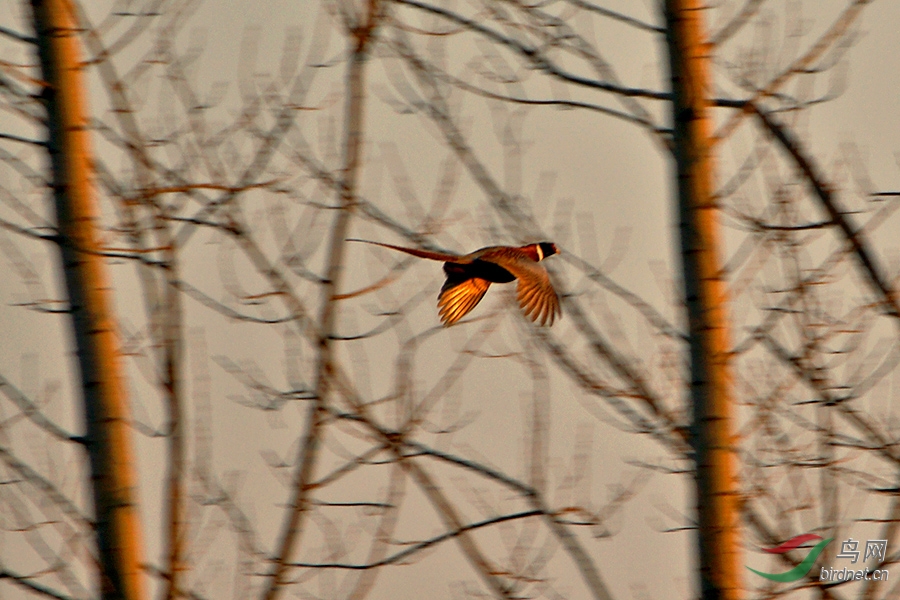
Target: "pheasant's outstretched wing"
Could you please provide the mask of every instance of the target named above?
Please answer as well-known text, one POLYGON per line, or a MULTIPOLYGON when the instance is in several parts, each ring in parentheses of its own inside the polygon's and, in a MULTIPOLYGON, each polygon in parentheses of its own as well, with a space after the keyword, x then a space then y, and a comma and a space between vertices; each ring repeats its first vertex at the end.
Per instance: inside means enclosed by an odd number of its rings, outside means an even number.
POLYGON ((540 325, 552 325, 555 319, 562 314, 558 297, 553 287, 546 269, 542 265, 527 257, 523 252, 499 252, 483 255, 479 259, 492 262, 504 268, 514 275, 518 281, 517 288, 517 297, 519 304, 525 315, 540 325))
POLYGON ((379 242, 352 238, 348 238, 347 241, 360 242, 380 246, 399 251, 415 256, 427 259, 446 262, 452 262, 456 263, 465 262, 471 262, 464 257, 454 254, 434 252, 420 249, 403 247, 379 242))
POLYGON ((491 285, 489 281, 476 277, 467 278, 461 275, 448 274, 448 278, 442 288, 438 298, 439 315, 443 324, 449 326, 455 323, 473 309, 481 300, 491 285))

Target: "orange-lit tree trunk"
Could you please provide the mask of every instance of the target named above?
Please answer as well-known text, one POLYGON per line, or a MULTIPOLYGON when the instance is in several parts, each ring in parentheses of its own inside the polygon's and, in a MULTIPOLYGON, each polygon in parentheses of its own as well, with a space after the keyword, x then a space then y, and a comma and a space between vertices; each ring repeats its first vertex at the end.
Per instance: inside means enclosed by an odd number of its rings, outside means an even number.
POLYGON ((108 278, 103 259, 100 255, 99 216, 91 176, 92 163, 84 95, 84 85, 74 7, 69 0, 31 0, 37 36, 47 115, 49 151, 62 266, 69 303, 83 396, 86 427, 85 441, 89 453, 102 598, 145 598, 141 567, 142 539, 135 498, 136 494, 126 387, 123 377, 108 278))
POLYGON ((673 102, 674 149, 677 170, 679 227, 685 298, 689 321, 691 384, 690 389, 693 408, 693 445, 696 463, 696 495, 701 595, 706 600, 739 598, 741 589, 739 535, 739 513, 735 455, 732 429, 733 407, 729 376, 729 346, 726 285, 722 278, 716 202, 714 196, 715 179, 708 97, 711 93, 707 77, 709 47, 703 27, 704 2, 698 0, 666 0, 665 7, 673 102))

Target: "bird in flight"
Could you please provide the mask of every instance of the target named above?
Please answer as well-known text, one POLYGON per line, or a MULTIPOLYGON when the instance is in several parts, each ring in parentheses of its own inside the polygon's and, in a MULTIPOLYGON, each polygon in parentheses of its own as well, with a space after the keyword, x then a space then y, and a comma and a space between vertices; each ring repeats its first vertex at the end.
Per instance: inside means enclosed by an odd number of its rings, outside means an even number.
POLYGON ((439 315, 444 326, 451 326, 472 310, 484 296, 492 283, 506 283, 517 280, 517 300, 525 315, 535 322, 544 325, 552 325, 556 317, 561 315, 559 300, 546 270, 539 262, 559 252, 556 245, 550 242, 540 242, 519 247, 501 246, 486 247, 465 255, 435 252, 358 239, 349 239, 348 241, 364 242, 403 252, 417 257, 444 262, 443 269, 446 275, 446 280, 438 296, 439 315))

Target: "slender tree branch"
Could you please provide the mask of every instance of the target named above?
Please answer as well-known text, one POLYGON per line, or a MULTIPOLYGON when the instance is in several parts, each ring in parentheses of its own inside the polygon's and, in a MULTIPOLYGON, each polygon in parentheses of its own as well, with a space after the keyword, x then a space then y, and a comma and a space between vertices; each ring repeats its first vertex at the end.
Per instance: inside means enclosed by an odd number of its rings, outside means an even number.
POLYGON ((637 97, 661 100, 665 100, 669 97, 667 93, 644 89, 617 85, 603 81, 582 77, 569 72, 550 61, 538 48, 527 45, 513 38, 504 35, 474 20, 447 9, 415 0, 395 0, 396 4, 409 6, 441 17, 463 27, 467 30, 476 32, 491 40, 509 48, 522 56, 535 67, 553 76, 570 83, 609 92, 626 97, 637 97))
POLYGON ((41 147, 46 147, 46 142, 27 138, 19 136, 13 134, 9 134, 0 132, 0 139, 5 139, 25 144, 30 145, 41 147))
POLYGON ((58 600, 76 600, 76 597, 65 595, 51 588, 32 581, 28 576, 11 570, 5 567, 0 567, 0 580, 7 580, 11 581, 18 586, 33 594, 58 600))
POLYGON ((352 214, 356 203, 357 183, 362 165, 364 111, 365 107, 365 64, 376 38, 377 29, 385 10, 378 0, 369 0, 365 22, 348 27, 348 39, 352 47, 347 73, 347 90, 341 207, 336 216, 332 230, 327 262, 327 272, 322 289, 322 307, 319 319, 318 355, 316 371, 315 396, 308 409, 306 420, 306 430, 299 448, 287 513, 280 532, 277 552, 267 579, 264 600, 275 600, 283 591, 287 570, 303 529, 304 519, 308 511, 310 487, 323 433, 322 429, 333 386, 335 362, 332 336, 337 322, 338 291, 344 267, 344 252, 352 214))
MULTIPOLYGON (((765 85, 756 90, 755 94, 742 102, 755 105, 760 99, 772 95, 797 74, 805 71, 808 67, 838 41, 844 37, 851 26, 860 17, 863 8, 873 0, 850 0, 846 8, 827 31, 811 46, 807 52, 773 78, 765 85)), ((742 121, 745 111, 735 113, 724 123, 718 129, 713 135, 713 139, 720 142, 730 136, 742 121)))
POLYGON ((737 33, 753 19, 766 0, 747 0, 738 13, 718 31, 710 35, 710 44, 713 46, 720 46, 737 33))
POLYGON ((888 280, 883 274, 875 255, 866 241, 861 230, 854 229, 847 216, 838 206, 830 185, 815 163, 813 158, 806 152, 801 143, 788 129, 758 107, 755 103, 749 102, 746 108, 757 116, 760 123, 781 145, 794 161, 830 218, 832 223, 838 227, 850 246, 864 273, 881 298, 887 313, 900 321, 900 299, 888 280))
POLYGON ((349 570, 367 570, 403 562, 423 550, 459 536, 467 532, 505 522, 538 516, 543 514, 535 509, 496 517, 463 525, 462 527, 411 545, 409 548, 376 561, 356 564, 352 563, 295 563, 291 566, 307 568, 342 569, 349 570))
POLYGON ((622 13, 605 8, 584 0, 566 0, 571 4, 589 12, 593 12, 602 16, 627 24, 636 28, 654 33, 665 33, 665 28, 651 24, 622 13))
POLYGON ((40 491, 64 514, 79 526, 90 527, 94 525, 89 518, 83 514, 77 506, 59 490, 57 486, 19 459, 6 447, 0 445, 0 458, 7 466, 40 491))
POLYGON ((4 35, 14 40, 31 44, 37 45, 38 41, 37 38, 20 33, 6 27, 0 26, 0 35, 4 35))
POLYGON ((26 417, 43 430, 58 439, 67 442, 76 442, 83 445, 85 441, 82 437, 72 434, 64 429, 45 416, 37 405, 1 374, 0 375, 0 390, 4 395, 15 403, 26 417))

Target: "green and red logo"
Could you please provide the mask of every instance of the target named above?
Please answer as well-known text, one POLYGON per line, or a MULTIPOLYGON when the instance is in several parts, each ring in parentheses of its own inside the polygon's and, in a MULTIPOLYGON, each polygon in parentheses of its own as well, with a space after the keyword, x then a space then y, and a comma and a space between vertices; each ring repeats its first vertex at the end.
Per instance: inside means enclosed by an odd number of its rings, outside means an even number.
POLYGON ((749 570, 758 575, 776 582, 792 582, 800 579, 807 575, 818 557, 827 545, 831 542, 833 538, 824 539, 820 536, 815 534, 802 534, 788 540, 776 547, 764 549, 765 553, 782 554, 795 549, 812 540, 821 540, 812 548, 804 559, 794 568, 782 573, 767 573, 756 570, 748 566, 749 570))

